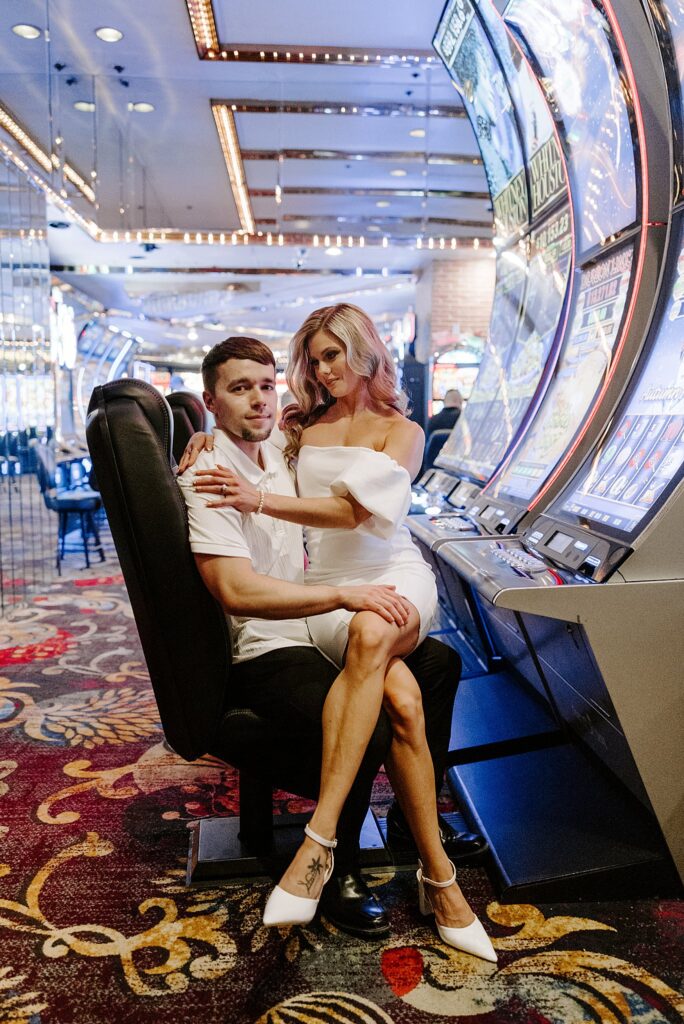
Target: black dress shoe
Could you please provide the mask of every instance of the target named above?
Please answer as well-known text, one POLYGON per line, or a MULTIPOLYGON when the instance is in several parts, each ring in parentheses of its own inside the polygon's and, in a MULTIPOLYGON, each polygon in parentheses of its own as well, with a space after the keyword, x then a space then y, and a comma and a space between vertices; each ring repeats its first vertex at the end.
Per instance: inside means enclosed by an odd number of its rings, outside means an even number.
POLYGON ((367 939, 384 939, 390 934, 389 922, 386 912, 359 874, 351 873, 332 877, 323 890, 320 903, 322 914, 334 925, 341 930, 354 936, 367 939))
MULTIPOLYGON (((445 851, 450 860, 463 864, 476 861, 488 850, 488 843, 482 835, 465 831, 457 831, 440 815, 438 815, 440 834, 445 851)), ((417 856, 417 850, 408 825, 398 804, 393 803, 387 813, 387 844, 393 852, 417 856)))

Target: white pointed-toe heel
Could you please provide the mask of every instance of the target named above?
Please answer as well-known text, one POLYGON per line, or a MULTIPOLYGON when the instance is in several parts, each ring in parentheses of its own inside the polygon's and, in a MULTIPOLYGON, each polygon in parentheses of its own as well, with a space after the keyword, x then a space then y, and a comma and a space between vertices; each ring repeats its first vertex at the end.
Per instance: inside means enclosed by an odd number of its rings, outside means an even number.
MULTIPOLYGON (((458 928, 444 926, 435 921, 438 933, 443 942, 450 946, 493 963, 497 962, 498 958, 490 940, 478 918, 476 916, 470 925, 458 928)), ((427 916, 435 913, 426 890, 426 884, 435 888, 446 888, 456 883, 456 870, 451 860, 452 875, 448 880, 441 882, 434 881, 424 876, 421 864, 416 875, 418 883, 419 907, 420 913, 427 916)))
MULTIPOLYGON (((263 924, 267 927, 283 927, 295 925, 306 925, 312 921, 316 913, 321 895, 314 899, 291 894, 276 884, 268 899, 263 914, 263 924)), ((337 844, 337 839, 329 840, 318 835, 306 824, 304 830, 306 835, 313 840, 330 851, 329 861, 324 873, 323 886, 330 880, 334 866, 334 856, 333 851, 337 844)))

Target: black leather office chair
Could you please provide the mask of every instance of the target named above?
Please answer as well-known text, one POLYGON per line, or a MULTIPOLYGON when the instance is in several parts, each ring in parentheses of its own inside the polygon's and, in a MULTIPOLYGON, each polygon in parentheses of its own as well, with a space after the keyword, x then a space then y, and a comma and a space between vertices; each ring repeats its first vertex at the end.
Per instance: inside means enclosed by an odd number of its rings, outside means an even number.
POLYGON ((302 822, 291 816, 272 817, 272 786, 315 799, 320 767, 320 750, 305 750, 252 711, 232 705, 230 689, 230 640, 225 615, 202 583, 189 546, 185 505, 170 465, 173 437, 173 415, 165 399, 151 386, 135 379, 120 379, 95 388, 90 401, 86 432, 92 460, 139 632, 166 739, 178 754, 190 762, 208 752, 240 770, 240 818, 203 819, 193 838, 190 879, 254 875, 271 871, 274 845, 282 851, 295 835, 300 841, 302 822))
POLYGON ((172 448, 174 461, 178 464, 189 439, 195 431, 207 431, 207 411, 200 397, 192 392, 184 391, 175 391, 168 395, 167 400, 172 410, 173 422, 173 441, 172 448))

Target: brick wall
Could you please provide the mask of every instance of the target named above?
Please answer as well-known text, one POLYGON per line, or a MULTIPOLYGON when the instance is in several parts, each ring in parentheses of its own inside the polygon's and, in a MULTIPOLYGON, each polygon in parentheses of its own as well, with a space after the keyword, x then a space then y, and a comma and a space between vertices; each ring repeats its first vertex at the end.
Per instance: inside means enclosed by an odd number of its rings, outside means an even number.
POLYGON ((451 260, 433 260, 423 268, 417 287, 416 306, 418 334, 416 348, 417 359, 426 362, 432 351, 439 347, 439 335, 452 334, 454 327, 463 332, 486 336, 492 303, 495 275, 495 261, 487 256, 482 258, 451 260))

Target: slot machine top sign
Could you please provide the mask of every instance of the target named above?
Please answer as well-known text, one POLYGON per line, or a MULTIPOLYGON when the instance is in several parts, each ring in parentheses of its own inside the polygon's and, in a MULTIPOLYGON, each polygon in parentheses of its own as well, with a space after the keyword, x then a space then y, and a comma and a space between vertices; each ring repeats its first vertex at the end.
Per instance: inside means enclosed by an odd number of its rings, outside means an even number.
POLYGON ((632 130, 621 76, 613 55, 614 41, 607 21, 589 0, 511 0, 505 12, 505 20, 520 38, 540 68, 542 84, 550 107, 558 119, 569 160, 576 224, 578 254, 585 254, 635 222, 637 214, 636 174, 632 130))
POLYGON ((443 61, 461 96, 479 146, 493 204, 495 228, 498 237, 505 240, 526 227, 528 220, 528 199, 523 153, 510 94, 501 66, 470 0, 448 0, 433 41, 434 48, 443 61))
POLYGON ((531 222, 534 223, 559 200, 568 198, 568 188, 564 166, 554 130, 553 119, 542 88, 516 42, 512 39, 491 0, 476 0, 477 8, 488 33, 494 44, 511 94, 522 138, 526 160, 531 207, 531 222))

